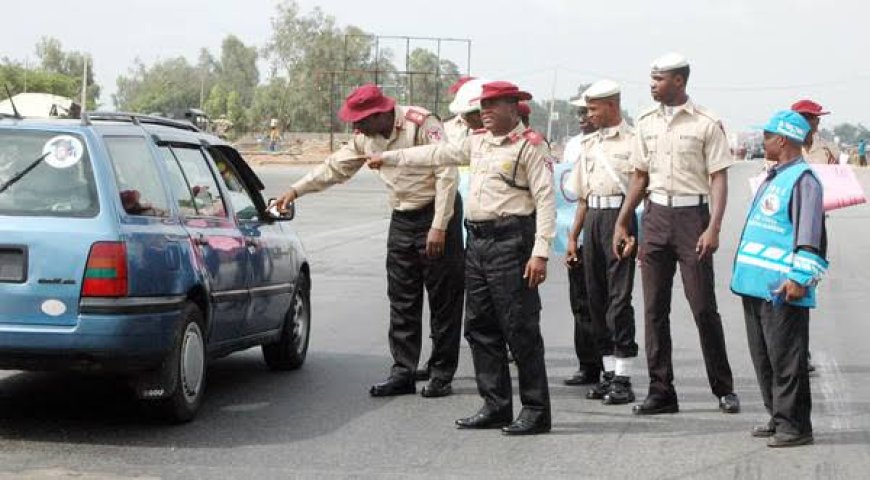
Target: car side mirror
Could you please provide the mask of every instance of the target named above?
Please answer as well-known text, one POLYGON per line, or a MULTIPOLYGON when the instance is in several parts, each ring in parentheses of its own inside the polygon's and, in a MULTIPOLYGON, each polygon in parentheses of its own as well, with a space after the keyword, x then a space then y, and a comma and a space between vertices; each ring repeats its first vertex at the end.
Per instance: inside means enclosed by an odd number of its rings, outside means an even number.
POLYGON ((282 213, 278 211, 276 198, 270 198, 267 204, 271 206, 267 210, 270 220, 277 221, 290 221, 294 219, 296 213, 295 206, 295 202, 290 202, 286 211, 282 213))

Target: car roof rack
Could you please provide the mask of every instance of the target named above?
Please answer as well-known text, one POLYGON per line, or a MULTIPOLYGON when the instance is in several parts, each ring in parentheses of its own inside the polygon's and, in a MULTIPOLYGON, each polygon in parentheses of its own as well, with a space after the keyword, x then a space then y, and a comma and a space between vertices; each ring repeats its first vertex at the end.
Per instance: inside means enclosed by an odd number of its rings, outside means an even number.
POLYGON ((137 125, 146 124, 163 126, 195 132, 200 132, 201 130, 191 123, 162 117, 124 112, 83 112, 81 116, 81 124, 84 126, 91 126, 93 121, 125 121, 137 125))

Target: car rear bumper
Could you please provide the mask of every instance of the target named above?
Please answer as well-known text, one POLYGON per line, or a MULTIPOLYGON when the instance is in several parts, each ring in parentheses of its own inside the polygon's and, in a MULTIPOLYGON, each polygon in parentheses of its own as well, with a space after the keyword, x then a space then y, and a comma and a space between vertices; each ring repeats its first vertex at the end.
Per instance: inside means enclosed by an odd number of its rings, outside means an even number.
POLYGON ((158 365, 170 350, 180 317, 183 300, 172 296, 172 300, 145 302, 136 307, 137 302, 125 299, 82 303, 77 324, 73 326, 35 326, 8 324, 0 324, 0 369, 42 370, 51 369, 94 370, 119 372, 145 369, 158 365))

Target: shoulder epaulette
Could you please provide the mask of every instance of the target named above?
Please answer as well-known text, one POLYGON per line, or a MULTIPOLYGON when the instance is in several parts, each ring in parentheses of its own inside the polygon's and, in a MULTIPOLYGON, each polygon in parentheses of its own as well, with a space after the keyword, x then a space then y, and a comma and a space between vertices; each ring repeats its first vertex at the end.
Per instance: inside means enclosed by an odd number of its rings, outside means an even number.
POLYGON ((716 122, 720 122, 720 118, 713 112, 707 108, 698 104, 694 105, 695 111, 699 114, 704 116, 716 122))
POLYGON ((533 145, 537 146, 545 142, 543 135, 530 128, 522 132, 522 137, 529 141, 533 145))
POLYGON ((657 104, 656 106, 652 106, 647 108, 647 109, 642 111, 638 116, 638 119, 640 119, 654 113, 659 110, 660 107, 657 104))
POLYGON ((417 107, 407 107, 405 111, 405 119, 419 126, 423 125, 427 117, 431 115, 431 112, 421 108, 417 107))

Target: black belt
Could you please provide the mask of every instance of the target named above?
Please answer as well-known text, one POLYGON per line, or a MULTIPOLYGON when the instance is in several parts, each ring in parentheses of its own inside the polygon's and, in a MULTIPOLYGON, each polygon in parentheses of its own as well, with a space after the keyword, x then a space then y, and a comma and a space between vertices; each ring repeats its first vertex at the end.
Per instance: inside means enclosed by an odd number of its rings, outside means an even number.
POLYGON ((393 218, 399 218, 405 220, 415 220, 420 219, 426 217, 430 217, 434 212, 434 202, 428 205, 423 207, 419 209, 409 210, 393 210, 392 214, 393 218))
POLYGON ((484 238, 500 236, 516 232, 522 232, 530 226, 534 227, 535 215, 527 216, 507 216, 492 220, 480 221, 475 221, 465 220, 465 225, 468 232, 476 237, 484 238))

